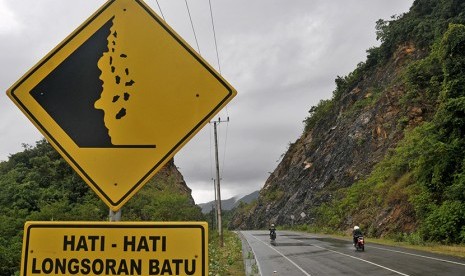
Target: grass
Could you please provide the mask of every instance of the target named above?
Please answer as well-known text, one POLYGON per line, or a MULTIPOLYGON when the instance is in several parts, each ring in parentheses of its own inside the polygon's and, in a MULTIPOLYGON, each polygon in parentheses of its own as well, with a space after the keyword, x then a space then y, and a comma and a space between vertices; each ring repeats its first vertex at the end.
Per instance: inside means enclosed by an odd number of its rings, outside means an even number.
POLYGON ((375 243, 379 244, 395 246, 407 248, 423 251, 453 256, 465 258, 465 245, 444 245, 436 243, 427 243, 420 245, 411 244, 408 242, 400 242, 389 239, 379 238, 367 238, 367 243, 375 243))
MULTIPOLYGON (((365 237, 366 243, 373 243, 392 246, 400 247, 418 250, 420 251, 429 252, 452 256, 465 258, 465 245, 444 245, 439 243, 427 242, 422 242, 420 243, 412 241, 397 241, 393 239, 385 238, 375 238, 365 237)), ((316 227, 312 227, 308 226, 304 227, 300 226, 299 227, 295 227, 292 230, 310 233, 320 234, 324 234, 331 237, 341 239, 350 239, 350 237, 339 232, 326 230, 320 231, 316 230, 316 227)))
POLYGON ((224 231, 223 235, 224 247, 219 246, 219 238, 217 232, 212 231, 209 235, 209 275, 215 275, 225 276, 229 275, 233 276, 245 276, 245 271, 243 258, 242 253, 242 245, 241 240, 236 233, 228 231, 224 231))

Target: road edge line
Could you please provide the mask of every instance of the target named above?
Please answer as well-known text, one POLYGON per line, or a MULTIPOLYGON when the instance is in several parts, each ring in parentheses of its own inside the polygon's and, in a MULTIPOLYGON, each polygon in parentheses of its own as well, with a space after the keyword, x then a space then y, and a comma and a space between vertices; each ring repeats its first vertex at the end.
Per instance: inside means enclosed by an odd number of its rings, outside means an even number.
MULTIPOLYGON (((241 238, 242 242, 245 242, 249 250, 250 248, 251 252, 252 250, 253 258, 257 266, 258 270, 258 274, 261 275, 262 275, 260 266, 258 260, 255 256, 256 256, 255 252, 251 246, 250 245, 244 233, 241 232, 243 231, 238 231, 239 234, 241 238)), ((248 276, 247 274, 246 276, 248 276)))
MULTIPOLYGON (((325 250, 338 254, 365 262, 379 267, 404 276, 411 276, 408 274, 406 274, 399 271, 394 270, 384 266, 377 264, 373 262, 369 261, 356 257, 340 252, 322 247, 317 245, 311 244, 311 245, 321 249, 325 250)), ((302 240, 301 242, 303 242, 302 240)))
MULTIPOLYGON (((256 237, 252 235, 252 237, 264 244, 272 249, 287 260, 295 266, 302 272, 307 276, 311 276, 312 275, 308 273, 302 268, 294 262, 287 257, 272 246, 264 242, 256 237)), ((258 261, 257 262, 258 264, 258 261)))
POLYGON ((432 257, 422 255, 418 254, 411 253, 397 250, 381 248, 382 247, 371 246, 370 244, 370 248, 373 248, 381 250, 389 251, 393 252, 398 253, 415 256, 418 257, 430 259, 438 261, 445 262, 458 265, 465 266, 465 263, 462 263, 448 260, 432 257))

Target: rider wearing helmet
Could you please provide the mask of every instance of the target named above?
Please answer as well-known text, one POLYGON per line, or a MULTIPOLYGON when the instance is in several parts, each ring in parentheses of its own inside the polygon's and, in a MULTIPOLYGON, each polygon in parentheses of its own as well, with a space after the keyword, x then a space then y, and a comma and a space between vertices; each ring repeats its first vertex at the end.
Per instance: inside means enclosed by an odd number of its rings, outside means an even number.
POLYGON ((274 224, 271 224, 270 228, 269 229, 270 233, 269 234, 271 240, 273 243, 276 238, 276 229, 274 224))
POLYGON ((353 244, 355 245, 357 242, 358 237, 363 236, 363 234, 359 227, 360 226, 354 226, 353 231, 353 244))
POLYGON ((270 234, 276 230, 276 229, 274 224, 271 224, 270 229, 269 227, 270 235, 272 235, 270 234))
POLYGON ((276 226, 275 228, 274 223, 272 223, 270 227, 270 237, 271 241, 274 241, 276 238, 276 226))

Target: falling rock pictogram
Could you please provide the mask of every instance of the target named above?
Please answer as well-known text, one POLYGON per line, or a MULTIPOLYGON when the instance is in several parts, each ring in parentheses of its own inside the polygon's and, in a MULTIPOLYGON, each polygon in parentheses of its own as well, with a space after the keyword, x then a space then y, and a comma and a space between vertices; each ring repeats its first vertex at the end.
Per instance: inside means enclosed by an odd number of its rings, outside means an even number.
POLYGON ((8 95, 74 169, 112 210, 118 210, 126 202, 151 178, 237 94, 234 88, 143 2, 138 0, 109 0, 31 69, 7 91, 8 95))

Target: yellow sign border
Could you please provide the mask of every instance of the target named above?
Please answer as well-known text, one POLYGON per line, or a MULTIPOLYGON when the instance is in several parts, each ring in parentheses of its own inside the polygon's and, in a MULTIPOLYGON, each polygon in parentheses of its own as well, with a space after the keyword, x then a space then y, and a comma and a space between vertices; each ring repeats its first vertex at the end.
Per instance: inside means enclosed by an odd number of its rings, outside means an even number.
MULTIPOLYGON (((195 242, 201 245, 202 254, 201 259, 201 275, 208 275, 209 258, 208 253, 208 224, 205 222, 90 222, 77 221, 75 222, 54 222, 32 221, 25 222, 24 230, 22 250, 21 271, 20 275, 28 276, 28 269, 29 265, 28 260, 30 248, 29 247, 31 239, 33 238, 31 232, 35 229, 68 229, 72 230, 83 229, 87 230, 92 229, 119 229, 123 231, 126 229, 152 229, 156 230, 165 229, 196 229, 201 231, 200 241, 195 242)), ((185 247, 187 245, 182 243, 181 247, 185 247)))
POLYGON ((60 50, 73 42, 74 38, 96 19, 105 11, 121 0, 109 0, 80 26, 32 68, 6 92, 13 101, 48 140, 52 145, 67 161, 85 181, 112 210, 117 211, 152 177, 204 126, 237 94, 233 87, 218 73, 199 55, 171 28, 148 6, 142 0, 132 0, 136 3, 151 17, 196 60, 224 87, 227 93, 223 99, 203 118, 189 130, 186 130, 186 135, 181 139, 161 158, 156 160, 149 170, 138 178, 130 189, 117 199, 112 199, 111 193, 106 193, 97 181, 89 174, 80 162, 76 160, 77 158, 70 153, 55 130, 51 130, 41 122, 43 120, 36 115, 15 93, 18 88, 44 66, 53 56, 57 55, 60 50))

